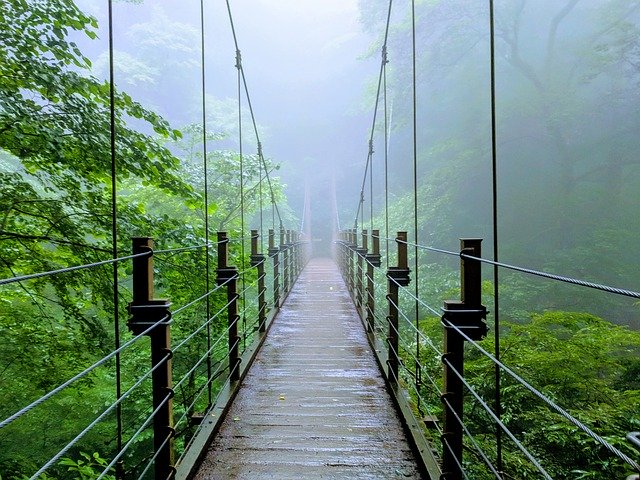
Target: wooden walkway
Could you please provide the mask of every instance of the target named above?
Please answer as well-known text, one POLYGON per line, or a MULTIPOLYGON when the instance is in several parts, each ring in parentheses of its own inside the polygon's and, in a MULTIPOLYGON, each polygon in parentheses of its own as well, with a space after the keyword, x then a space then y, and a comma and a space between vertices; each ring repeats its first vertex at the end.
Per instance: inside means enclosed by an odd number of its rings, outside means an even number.
POLYGON ((338 478, 365 479, 420 478, 414 458, 365 336, 363 328, 335 264, 329 259, 314 259, 307 265, 278 316, 227 417, 194 478, 199 480, 210 479, 334 479, 338 478))

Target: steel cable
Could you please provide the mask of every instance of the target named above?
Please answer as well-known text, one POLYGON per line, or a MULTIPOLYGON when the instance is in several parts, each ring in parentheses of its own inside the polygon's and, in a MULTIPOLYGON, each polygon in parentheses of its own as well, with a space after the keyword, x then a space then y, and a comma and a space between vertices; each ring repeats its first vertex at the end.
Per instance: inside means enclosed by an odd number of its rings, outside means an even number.
POLYGON ((115 409, 139 386, 173 355, 169 352, 165 357, 160 360, 156 365, 140 378, 136 382, 133 386, 128 389, 125 393, 118 396, 116 401, 112 404, 101 414, 84 429, 79 434, 48 461, 30 478, 32 479, 36 479, 51 467, 80 440, 99 423, 110 413, 115 409))
MULTIPOLYGON (((365 169, 362 184, 360 191, 360 198, 354 222, 356 230, 358 229, 358 218, 363 208, 365 186, 370 164, 372 160, 373 152, 373 148, 372 148, 378 109, 382 84, 383 72, 386 63, 386 55, 381 61, 378 79, 377 89, 371 129, 369 140, 369 151, 365 165, 365 169)), ((382 51, 386 53, 390 22, 393 0, 389 0, 383 44, 382 51)), ((370 202, 374 202, 372 198, 370 202)))
POLYGON ((640 299, 640 293, 630 290, 613 287, 606 285, 559 275, 544 272, 535 270, 529 268, 521 267, 464 254, 459 254, 460 257, 479 261, 483 263, 494 265, 503 268, 545 278, 598 290, 623 296, 640 299))
POLYGON ((192 301, 181 307, 172 312, 173 317, 174 316, 191 307, 204 299, 208 297, 229 283, 233 279, 230 278, 219 284, 211 290, 192 301))
MULTIPOLYGON (((113 0, 108 0, 107 4, 108 14, 108 45, 109 67, 109 135, 110 141, 111 179, 111 224, 112 256, 114 260, 118 257, 117 199, 117 174, 116 129, 115 84, 115 66, 113 16, 113 0)), ((113 288, 112 292, 114 309, 114 347, 117 352, 120 346, 120 340, 118 262, 113 262, 112 267, 113 288)), ((115 393, 118 400, 121 395, 121 363, 120 354, 115 355, 115 393)), ((116 415, 116 422, 117 452, 122 449, 122 411, 118 405, 116 415)), ((117 468, 116 478, 121 478, 121 471, 117 468)))
MULTIPOLYGON (((471 433, 466 425, 462 420, 455 410, 451 405, 449 401, 446 397, 443 397, 442 400, 447 406, 460 426, 464 431, 467 436, 486 464, 498 480, 502 480, 502 476, 501 476, 496 468, 488 458, 471 433)), ((455 458, 455 455, 452 456, 455 458)))
POLYGON ((395 302, 389 298, 386 299, 396 308, 398 312, 408 324, 418 332, 421 337, 431 348, 433 350, 439 355, 442 353, 441 350, 436 347, 431 340, 427 337, 414 326, 409 318, 404 313, 395 302))
MULTIPOLYGON (((137 438, 148 426, 160 409, 164 407, 164 406, 173 395, 173 391, 170 391, 167 395, 153 411, 143 424, 134 434, 124 446, 121 450, 103 470, 96 480, 102 480, 120 459, 137 438)), ((37 480, 33 476, 30 480, 37 480)))
POLYGON ((136 342, 145 335, 162 323, 163 323, 171 317, 167 315, 151 325, 145 330, 120 346, 120 348, 112 352, 62 384, 23 408, 1 422, 0 423, 0 429, 5 427, 28 412, 46 401, 53 396, 65 389, 70 385, 86 376, 94 370, 99 367, 136 342))
POLYGON ((606 285, 588 281, 546 272, 509 264, 502 262, 497 262, 489 259, 473 256, 458 252, 422 245, 416 245, 411 242, 407 242, 395 239, 390 239, 404 244, 416 246, 421 249, 453 256, 479 261, 479 262, 519 272, 580 286, 628 297, 640 299, 640 292, 606 285))
MULTIPOLYGON (((242 63, 240 62, 238 69, 241 77, 253 125, 254 132, 259 149, 259 157, 265 172, 269 188, 272 202, 272 206, 277 214, 281 228, 283 227, 283 222, 275 197, 270 177, 267 168, 266 162, 262 153, 261 142, 249 91, 242 63)), ((226 0, 226 5, 236 51, 239 55, 240 50, 229 0, 226 0)))
POLYGON ((574 417, 529 383, 483 348, 476 342, 467 335, 459 328, 448 321, 444 320, 449 328, 453 329, 484 355, 497 365, 519 383, 556 412, 608 450, 620 459, 624 461, 637 470, 640 470, 640 464, 639 464, 608 442, 602 437, 594 432, 587 426, 574 417))
POLYGON ((515 436, 503 422, 497 416, 466 380, 462 374, 453 366, 446 356, 444 356, 443 361, 460 380, 483 408, 492 418, 502 430, 514 443, 519 449, 547 480, 553 480, 539 462, 515 436))
POLYGON ((18 282, 51 276, 70 272, 80 270, 92 268, 99 266, 114 264, 123 261, 145 256, 149 256, 153 253, 150 251, 122 257, 76 266, 68 267, 60 269, 32 274, 30 274, 7 278, 0 280, 0 286, 18 282))

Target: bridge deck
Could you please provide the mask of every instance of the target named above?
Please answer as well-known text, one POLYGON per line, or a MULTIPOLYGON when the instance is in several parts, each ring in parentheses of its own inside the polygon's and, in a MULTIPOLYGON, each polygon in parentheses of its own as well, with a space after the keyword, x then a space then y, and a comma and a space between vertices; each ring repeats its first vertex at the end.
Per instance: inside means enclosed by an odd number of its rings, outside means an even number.
POLYGON ((345 478, 359 479, 420 478, 414 458, 381 377, 361 324, 335 265, 330 259, 314 259, 307 265, 278 316, 227 417, 194 478, 199 480, 236 478, 251 479, 280 479, 345 478))

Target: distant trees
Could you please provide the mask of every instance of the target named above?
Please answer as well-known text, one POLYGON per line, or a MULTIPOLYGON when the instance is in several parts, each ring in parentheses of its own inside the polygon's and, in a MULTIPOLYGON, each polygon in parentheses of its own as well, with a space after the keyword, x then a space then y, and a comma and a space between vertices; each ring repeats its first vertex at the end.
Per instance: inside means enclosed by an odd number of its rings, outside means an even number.
MULTIPOLYGON (((71 38, 97 38, 98 20, 83 13, 71 0, 48 2, 27 0, 4 2, 0 14, 0 250, 0 279, 110 259, 112 251, 110 84, 94 75, 94 66, 71 38)), ((1 420, 58 385, 114 347, 113 313, 117 308, 123 316, 128 297, 130 266, 123 262, 119 270, 120 301, 114 306, 112 270, 109 266, 0 286, 0 416, 1 420)), ((131 236, 154 236, 161 247, 192 246, 205 244, 202 124, 190 124, 178 131, 168 121, 117 87, 115 91, 116 162, 118 255, 128 255, 131 236)), ((0 476, 9 480, 31 473, 92 420, 92 416, 115 399, 113 364, 109 363, 43 406, 0 431, 0 476)), ((208 137, 210 234, 222 227, 237 235, 240 225, 239 156, 231 147, 220 149, 228 129, 212 115, 208 137)), ((204 275, 192 274, 205 268, 203 251, 156 260, 158 294, 171 299, 174 305, 182 305, 205 293, 204 275)), ((61 468, 61 478, 91 478, 90 469, 99 468, 115 449, 114 419, 110 417, 88 436, 61 468), (82 449, 100 455, 81 456, 82 449)), ((264 171, 254 154, 244 157, 246 191, 243 200, 247 220, 256 215, 261 201, 268 212, 271 198, 266 182, 259 187, 264 171)), ((122 54, 115 59, 132 68, 138 82, 154 82, 170 70, 180 73, 174 64, 165 64, 161 55, 151 67, 140 59, 122 54)), ((140 364, 148 364, 148 353, 142 347, 123 357, 124 378, 137 378, 140 364)), ((193 325, 201 325, 205 310, 196 308, 184 314, 173 330, 175 338, 189 334, 193 325)), ((123 407, 125 419, 133 423, 148 402, 141 392, 123 407)), ((272 176, 275 200, 285 203, 284 186, 272 176)), ((141 25, 133 33, 151 42, 159 40, 141 25)), ((135 468, 142 454, 134 447, 128 468, 135 468)), ((200 358, 197 341, 186 354, 200 358)), ((190 54, 199 54, 198 43, 189 42, 190 54)), ((190 398, 188 388, 181 389, 176 398, 190 398)), ((273 171, 279 167, 267 158, 267 168, 273 171)), ((177 373, 189 363, 176 361, 177 373)), ((109 61, 106 53, 99 58, 105 68, 109 61)), ((182 58, 193 67, 194 55, 182 58)), ((119 335, 127 337, 124 321, 119 335)), ((155 53, 166 53, 164 43, 155 53)), ((202 92, 193 91, 193 100, 202 92)))
MULTIPOLYGON (((585 313, 557 311, 531 315, 530 322, 522 324, 507 323, 504 327, 503 352, 501 360, 554 402, 631 457, 635 458, 635 450, 624 438, 628 431, 639 428, 640 422, 636 405, 640 398, 639 368, 640 334, 585 313)), ((511 377, 504 372, 502 388, 502 420, 552 477, 557 479, 624 478, 631 473, 631 467, 615 457, 601 445, 566 420, 511 377)), ((496 425, 482 407, 468 394, 465 401, 465 422, 484 452, 495 462, 496 425)), ((494 364, 471 346, 466 353, 465 376, 478 394, 490 404, 493 394, 494 364)), ((537 478, 538 472, 507 437, 503 436, 504 478, 537 478)), ((470 479, 494 478, 468 437, 465 441, 466 468, 470 479)), ((422 329, 436 341, 441 341, 442 327, 438 318, 429 318, 421 322, 422 329)), ((423 350, 422 363, 430 369, 427 373, 434 378, 440 378, 441 362, 433 357, 431 350, 423 350)), ((429 407, 431 412, 438 411, 442 406, 437 402, 429 407)), ((482 341, 483 347, 491 350, 491 339, 482 341)), ((431 398, 432 392, 425 391, 422 398, 431 398)), ((411 362, 411 356, 407 353, 405 361, 411 362)))
MULTIPOLYGON (((640 3, 632 0, 589 1, 585 0, 541 1, 512 0, 496 2, 497 135, 500 260, 639 290, 634 249, 640 234, 637 222, 640 178, 640 165, 637 154, 638 110, 640 3)), ((489 2, 443 1, 416 2, 419 172, 419 236, 422 244, 455 249, 458 236, 492 237, 489 78, 489 2)), ((639 329, 638 302, 540 280, 502 269, 500 274, 502 361, 634 459, 638 455, 624 436, 638 427, 638 333, 620 324, 639 329)), ((503 420, 555 478, 622 478, 631 471, 595 442, 545 406, 503 374, 503 420)), ((405 215, 414 207, 409 174, 411 153, 411 30, 409 2, 394 2, 389 44, 389 96, 394 103, 390 154, 391 176, 390 232, 412 228, 405 215)), ((419 290, 430 303, 448 297, 456 284, 450 263, 436 254, 423 253, 419 290)), ((492 460, 495 453, 495 425, 475 399, 469 397, 464 414, 472 433, 492 460)), ((465 371, 470 382, 490 405, 494 395, 494 365, 469 347, 465 371)), ((376 56, 389 2, 381 1, 360 2, 363 26, 376 35, 376 56)), ((534 478, 533 469, 508 440, 503 441, 506 478, 534 478)), ((470 442, 465 451, 471 478, 490 478, 470 442)), ((421 319, 422 331, 437 341, 443 330, 437 319, 421 319)), ((442 367, 438 358, 425 355, 424 362, 439 379, 442 367)), ((492 312, 490 287, 484 297, 492 312)), ((491 247, 485 246, 485 257, 491 257, 491 247)), ((432 407, 436 412, 442 407, 437 400, 432 407)), ((384 226, 382 214, 374 223, 384 226)), ((493 339, 483 342, 491 351, 493 339)), ((407 364, 415 362, 407 353, 407 364)))
MULTIPOLYGON (((603 2, 568 0, 562 2, 496 1, 497 134, 499 230, 503 259, 633 288, 638 285, 628 247, 640 233, 635 225, 640 177, 635 134, 640 126, 637 61, 640 7, 636 1, 614 0, 603 2)), ((417 2, 418 84, 419 153, 421 236, 443 246, 466 234, 491 238, 491 180, 489 96, 488 2, 417 2)), ((394 2, 389 50, 389 95, 394 104, 391 141, 392 186, 394 195, 410 187, 405 158, 411 153, 406 142, 411 111, 408 90, 411 80, 410 50, 411 36, 408 12, 394 2)), ((586 296, 580 299, 589 310, 620 322, 638 326, 637 309, 629 302, 586 296)), ((370 31, 382 31, 387 2, 362 4, 364 22, 370 31)), ((546 290, 532 302, 551 308, 566 308, 565 297, 546 290)), ((400 210, 411 207, 410 194, 397 205, 400 210)))

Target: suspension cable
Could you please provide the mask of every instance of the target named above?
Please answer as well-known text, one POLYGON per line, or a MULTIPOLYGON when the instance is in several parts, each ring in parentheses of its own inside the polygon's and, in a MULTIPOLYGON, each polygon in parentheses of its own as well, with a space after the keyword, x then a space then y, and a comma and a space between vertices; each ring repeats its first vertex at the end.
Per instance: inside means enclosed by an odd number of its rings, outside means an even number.
MULTIPOLYGON (((413 148, 413 198, 414 236, 414 241, 417 246, 418 242, 418 184, 417 161, 417 92, 416 69, 416 27, 415 0, 411 0, 411 7, 412 39, 412 116, 413 130, 412 134, 413 148)), ((419 295, 419 267, 418 248, 414 246, 414 289, 416 299, 414 303, 416 331, 419 331, 419 304, 417 299, 419 295)), ((420 347, 419 336, 416 332, 416 355, 418 359, 420 355, 420 347)), ((416 387, 420 381, 421 371, 416 363, 416 387)), ((418 405, 419 410, 421 405, 418 405)))
MULTIPOLYGON (((111 210, 112 259, 118 259, 117 202, 117 171, 116 138, 115 86, 114 34, 113 25, 113 0, 108 0, 108 28, 109 68, 109 118, 110 140, 111 172, 111 210)), ((122 436, 123 428, 121 403, 119 401, 122 395, 121 380, 120 334, 119 305, 118 262, 113 261, 112 268, 114 319, 114 347, 116 352, 115 359, 115 392, 118 403, 116 407, 116 449, 119 454, 122 449, 122 436)), ((123 478, 123 462, 118 462, 116 469, 116 479, 123 478)))
MULTIPOLYGON (((357 231, 358 227, 358 219, 363 210, 364 198, 364 194, 367 176, 369 172, 370 164, 372 160, 373 150, 372 146, 377 118, 378 104, 379 104, 383 75, 383 71, 385 67, 385 57, 383 56, 380 64, 380 68, 378 78, 377 90, 374 108, 373 117, 369 140, 369 151, 365 165, 364 174, 360 191, 360 197, 355 217, 354 225, 357 231)), ((389 31, 393 0, 389 0, 383 45, 383 52, 386 51, 389 31)))
MULTIPOLYGON (((206 94, 206 78, 205 55, 205 25, 204 0, 200 0, 201 53, 201 83, 202 105, 202 138, 203 144, 202 148, 203 158, 204 188, 204 207, 205 239, 206 246, 205 255, 205 292, 209 292, 210 288, 210 249, 209 214, 208 191, 208 161, 207 138, 207 117, 206 94)), ((211 344, 211 332, 210 323, 207 321, 207 347, 209 352, 211 344)), ((212 366, 211 361, 211 356, 208 352, 207 359, 207 373, 210 379, 212 366)), ((206 297, 206 318, 210 318, 210 296, 206 297)), ((212 400, 212 390, 210 386, 208 389, 208 404, 210 407, 212 400)))
MULTIPOLYGON (((261 146, 261 143, 254 112, 244 70, 241 62, 238 68, 244 89, 256 139, 257 143, 261 146)), ((259 158, 264 168, 271 195, 272 206, 277 214, 281 228, 283 228, 283 222, 275 197, 270 177, 267 171, 266 161, 262 152, 262 148, 259 148, 259 158)), ((240 52, 235 26, 229 0, 226 0, 226 5, 236 51, 236 52, 240 52)))
POLYGON ((388 239, 389 235, 389 222, 388 171, 389 149, 389 127, 390 125, 388 111, 388 97, 387 78, 388 50, 386 44, 382 50, 383 62, 383 93, 384 115, 384 193, 385 215, 385 237, 387 238, 386 243, 385 256, 386 268, 389 269, 389 257, 388 253, 389 249, 389 243, 388 239))
MULTIPOLYGON (((490 40, 490 53, 491 125, 492 171, 492 212, 493 234, 493 260, 497 263, 499 259, 498 224, 497 179, 497 128, 496 105, 496 84, 495 61, 495 35, 494 0, 489 0, 490 40)), ((494 311, 494 351, 497 359, 500 359, 500 315, 499 292, 499 265, 493 265, 494 311)), ((501 419, 502 408, 501 393, 501 374, 500 369, 496 364, 495 369, 495 395, 494 399, 496 416, 501 419)), ((502 471, 502 432, 501 428, 496 428, 496 462, 498 470, 502 471)))
MULTIPOLYGON (((244 169, 243 146, 242 110, 242 63, 241 52, 237 48, 236 53, 237 83, 238 101, 239 154, 240 180, 240 209, 241 231, 242 239, 240 243, 241 263, 241 269, 245 270, 245 241, 244 237, 245 233, 244 186, 244 169)), ((243 275, 241 280, 241 284, 243 289, 241 296, 243 305, 246 305, 245 286, 245 276, 243 275)), ((243 325, 246 326, 246 316, 242 315, 243 325)))

